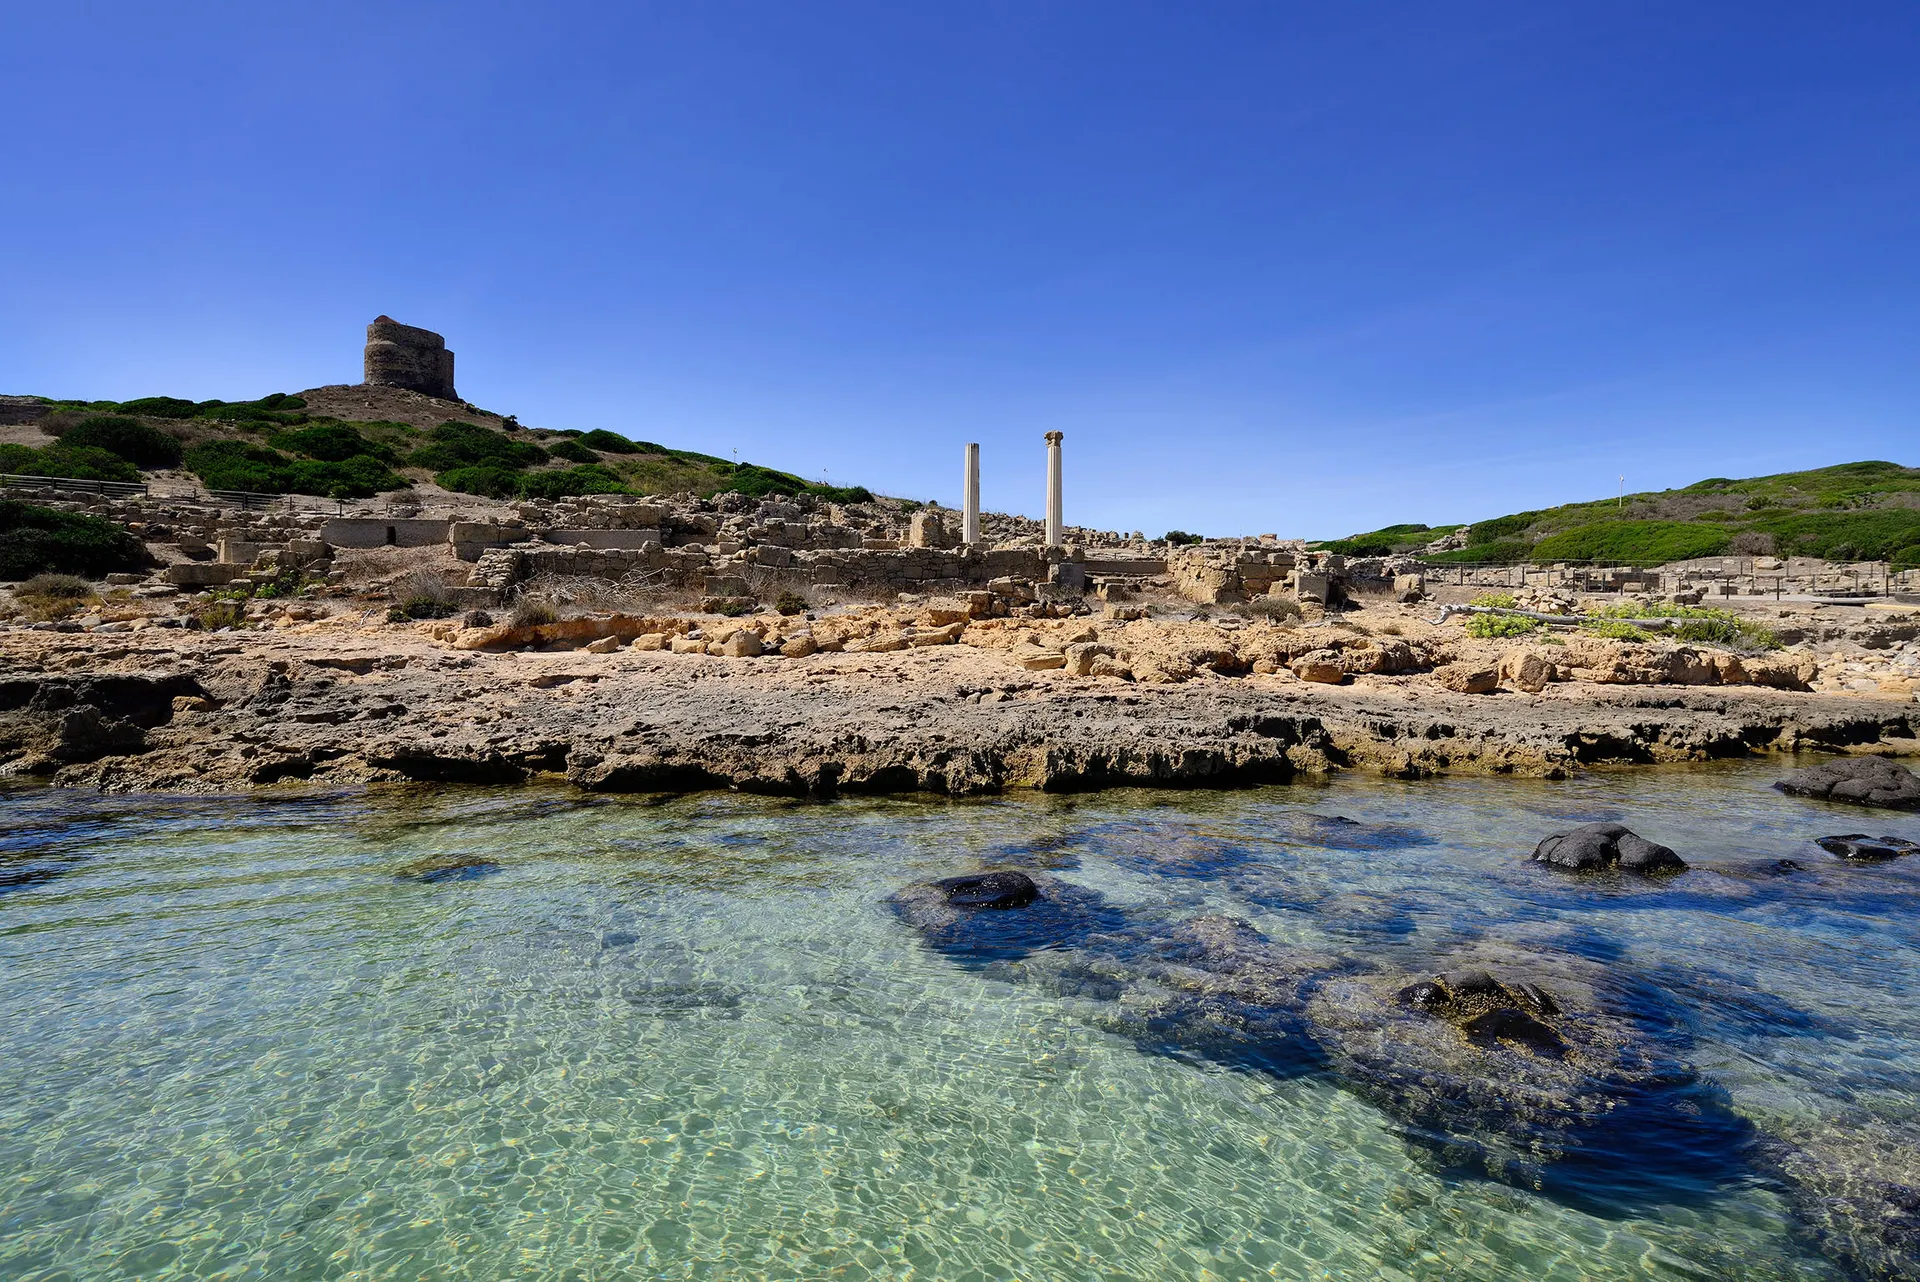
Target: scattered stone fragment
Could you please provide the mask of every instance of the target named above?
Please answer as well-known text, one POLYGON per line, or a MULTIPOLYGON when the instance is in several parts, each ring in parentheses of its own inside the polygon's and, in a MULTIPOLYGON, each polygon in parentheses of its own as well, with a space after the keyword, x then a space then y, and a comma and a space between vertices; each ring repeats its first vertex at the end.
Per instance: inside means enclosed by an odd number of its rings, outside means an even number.
POLYGON ((1845 758, 1791 773, 1773 785, 1781 791, 1790 794, 1885 808, 1920 809, 1920 777, 1891 759, 1877 756, 1845 758))
POLYGON ((1326 684, 1338 684, 1347 679, 1347 674, 1340 661, 1339 652, 1332 650, 1318 650, 1296 659, 1290 666, 1292 672, 1303 681, 1326 684))
POLYGON ((1434 669, 1433 676, 1445 688, 1458 693, 1473 694, 1491 693, 1497 688, 1500 678, 1499 669, 1462 662, 1455 662, 1434 669))
POLYGON ((944 893, 947 903, 956 907, 974 909, 1002 909, 1022 907, 1032 902, 1039 890, 1030 876, 1016 870, 1000 870, 980 874, 943 879, 935 883, 944 893))
POLYGON ((1614 865, 1644 876, 1685 870, 1687 866, 1671 848, 1644 840, 1623 825, 1615 823, 1593 823, 1546 838, 1537 846, 1532 859, 1579 872, 1596 871, 1614 865))

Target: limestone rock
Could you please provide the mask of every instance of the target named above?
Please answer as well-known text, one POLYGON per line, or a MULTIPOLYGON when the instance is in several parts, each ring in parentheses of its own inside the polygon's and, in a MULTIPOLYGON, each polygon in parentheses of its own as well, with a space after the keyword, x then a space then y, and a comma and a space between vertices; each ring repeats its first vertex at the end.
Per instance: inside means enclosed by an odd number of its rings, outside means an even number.
POLYGON ((600 638, 588 643, 584 648, 587 652, 599 654, 613 653, 621 647, 621 640, 616 636, 609 636, 600 638))
POLYGON ((1869 756, 1846 758, 1791 773, 1774 785, 1779 790, 1790 794, 1870 806, 1903 809, 1920 809, 1920 777, 1889 758, 1869 756))
POLYGON ((1502 656, 1499 667, 1501 678, 1525 693, 1535 694, 1543 691, 1555 674, 1554 665, 1536 650, 1526 647, 1514 647, 1502 656))
POLYGON ((1007 653, 1019 667, 1029 671, 1039 671, 1063 668, 1068 660, 1064 652, 1022 642, 1007 653))
POLYGON ((735 632, 723 641, 716 643, 719 647, 718 653, 725 657, 755 657, 762 654, 764 648, 760 636, 749 629, 742 629, 735 632))
POLYGON ((1485 667, 1469 662, 1454 662, 1434 669, 1433 676, 1445 688, 1459 693, 1482 694, 1493 692, 1499 684, 1500 674, 1497 668, 1485 667))
POLYGON ((1091 676, 1095 663, 1100 659, 1113 657, 1114 651, 1111 646, 1094 643, 1079 643, 1066 645, 1064 668, 1071 676, 1091 676))
POLYGON ((1342 665, 1339 651, 1324 649, 1312 652, 1294 660, 1290 666, 1293 673, 1303 681, 1328 684, 1338 684, 1347 678, 1347 672, 1342 665))
POLYGON ((673 640, 670 645, 671 652, 677 654, 706 654, 706 641, 685 637, 678 637, 673 640))
POLYGON ((802 658, 816 653, 820 647, 811 634, 801 633, 788 638, 780 647, 780 653, 786 658, 802 658))
POLYGON ((643 634, 635 638, 632 648, 638 651, 660 651, 666 649, 669 638, 665 633, 657 632, 643 634))

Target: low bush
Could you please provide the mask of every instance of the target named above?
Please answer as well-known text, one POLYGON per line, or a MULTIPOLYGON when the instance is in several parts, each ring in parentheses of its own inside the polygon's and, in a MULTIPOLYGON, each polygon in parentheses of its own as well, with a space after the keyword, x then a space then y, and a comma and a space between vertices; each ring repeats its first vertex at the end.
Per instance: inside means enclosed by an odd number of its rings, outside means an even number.
POLYGON ((274 449, 230 439, 206 441, 186 452, 185 464, 208 488, 266 493, 301 493, 336 498, 361 498, 406 487, 408 483, 381 460, 368 454, 355 454, 337 462, 288 458, 274 449))
POLYGON ((137 482, 142 478, 137 466, 105 450, 87 447, 71 447, 58 443, 39 449, 17 444, 0 444, 0 472, 55 478, 129 482, 137 482))
POLYGON ((1606 607, 1587 628, 1597 634, 1632 640, 1646 639, 1648 634, 1625 620, 1661 618, 1675 620, 1666 634, 1678 640, 1751 650, 1777 650, 1781 644, 1776 632, 1768 626, 1721 609, 1678 605, 1662 602, 1639 605, 1627 603, 1606 607), (1631 635, 1616 630, 1623 625, 1631 635))
POLYGON ((579 464, 598 464, 600 460, 599 455, 589 448, 572 439, 566 439, 548 447, 548 452, 552 457, 579 464))
POLYGON ((518 494, 521 480, 527 474, 495 465, 457 467, 440 472, 435 477, 436 482, 447 490, 496 498, 510 498, 518 494))
POLYGON ((523 473, 519 483, 519 492, 522 497, 552 499, 568 496, 590 494, 623 494, 631 492, 618 476, 604 465, 595 463, 562 470, 523 473))
POLYGON ((1541 620, 1519 615, 1483 614, 1473 616, 1469 619, 1466 629, 1468 635, 1482 639, 1498 639, 1520 636, 1540 630, 1544 625, 1541 620))
POLYGON ((580 444, 593 450, 616 454, 631 454, 639 452, 640 447, 630 440, 604 429, 596 429, 585 433, 579 439, 580 444))
POLYGON ((557 616, 551 604, 542 600, 522 598, 515 603, 510 619, 511 626, 519 628, 555 623, 557 616))
POLYGON ((1517 598, 1511 593, 1489 592, 1479 594, 1470 599, 1469 604, 1476 607, 1515 610, 1518 606, 1517 598))
POLYGON ((0 580, 25 580, 44 573, 79 575, 96 579, 117 571, 135 571, 145 566, 144 548, 122 526, 96 517, 0 499, 0 580))
POLYGON ((477 466, 491 466, 507 470, 519 470, 546 461, 549 452, 529 442, 515 440, 502 433, 461 421, 448 421, 437 426, 428 434, 429 443, 417 450, 407 461, 408 465, 438 472, 477 466))
POLYGON ((316 424, 302 428, 277 431, 268 437, 268 444, 273 448, 324 462, 344 462, 358 456, 370 457, 383 463, 391 463, 397 458, 392 449, 369 440, 353 427, 344 423, 334 422, 316 424))
POLYGON ((55 621, 66 618, 77 612, 82 606, 95 600, 95 594, 87 581, 71 575, 42 573, 27 580, 15 588, 15 596, 32 621, 55 621))
POLYGON ((782 593, 775 602, 775 608, 778 613, 784 616, 791 616, 803 613, 808 609, 808 604, 805 598, 789 590, 782 593))
POLYGON ((1653 565, 1723 554, 1733 535, 1724 528, 1682 521, 1618 520, 1589 523, 1551 534, 1532 546, 1533 561, 1589 560, 1620 564, 1653 565))
POLYGON ((114 416, 95 416, 88 418, 61 434, 60 446, 64 448, 87 448, 103 450, 119 457, 139 468, 171 468, 179 465, 184 450, 181 441, 169 433, 130 417, 114 416))
POLYGON ((246 626, 246 601, 242 599, 217 597, 195 611, 192 617, 200 628, 209 631, 217 631, 227 628, 242 628, 246 626))
POLYGON ((200 412, 201 404, 190 400, 163 396, 141 398, 119 403, 117 409, 124 414, 171 419, 189 419, 200 412))
POLYGON ((1203 542, 1205 537, 1179 530, 1169 530, 1164 537, 1164 541, 1172 546, 1194 546, 1203 542))

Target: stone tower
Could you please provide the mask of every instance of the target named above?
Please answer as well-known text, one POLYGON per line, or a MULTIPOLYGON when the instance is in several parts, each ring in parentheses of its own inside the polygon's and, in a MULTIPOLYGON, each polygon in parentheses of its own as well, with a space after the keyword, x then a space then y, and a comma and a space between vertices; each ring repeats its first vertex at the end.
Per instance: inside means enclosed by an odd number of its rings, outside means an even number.
POLYGON ((383 314, 367 327, 367 341, 364 352, 364 384, 399 387, 447 400, 458 400, 454 385, 454 353, 448 350, 441 335, 427 330, 401 324, 383 314))

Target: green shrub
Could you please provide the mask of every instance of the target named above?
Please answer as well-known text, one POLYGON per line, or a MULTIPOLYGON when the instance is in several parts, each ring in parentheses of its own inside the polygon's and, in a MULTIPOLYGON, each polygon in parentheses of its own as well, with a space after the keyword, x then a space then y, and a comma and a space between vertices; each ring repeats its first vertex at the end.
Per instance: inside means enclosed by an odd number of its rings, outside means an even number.
POLYGON ((388 447, 370 441, 353 427, 344 423, 332 422, 276 432, 268 437, 268 444, 276 449, 327 462, 343 462, 356 456, 367 456, 382 462, 393 462, 396 456, 388 447))
POLYGON ((1489 592, 1479 594, 1470 599, 1469 604, 1476 607, 1496 609, 1516 609, 1518 605, 1517 599, 1512 593, 1500 592, 1489 592))
POLYGON ((778 613, 784 616, 791 616, 803 613, 809 608, 806 600, 798 594, 789 590, 782 593, 775 602, 775 608, 778 613))
POLYGON ((1173 546, 1193 546, 1204 542, 1204 536, 1194 534, 1179 530, 1169 530, 1164 537, 1164 541, 1173 546))
POLYGON ((178 466, 184 449, 178 438, 133 418, 117 416, 94 416, 86 419, 61 435, 60 445, 67 448, 91 448, 107 451, 141 468, 168 468, 178 466))
POLYGON ((593 450, 616 454, 631 454, 639 452, 641 447, 624 437, 603 429, 596 429, 585 433, 579 439, 580 444, 593 450))
POLYGON ((87 600, 93 598, 94 592, 86 580, 69 573, 42 573, 33 576, 20 584, 15 590, 17 596, 72 600, 87 600))
POLYGON ((1786 513, 1764 516, 1753 522, 1753 528, 1773 534, 1783 554, 1821 557, 1833 560, 1891 560, 1901 548, 1920 543, 1920 510, 1909 508, 1888 508, 1846 513, 1786 513))
POLYGON ((1591 619, 1582 625, 1582 630, 1589 634, 1601 637, 1630 641, 1644 641, 1648 639, 1648 634, 1632 624, 1623 620, 1613 619, 1591 619))
POLYGON ((185 466, 210 489, 233 490, 267 493, 286 493, 286 467, 291 460, 271 449, 236 440, 220 439, 202 442, 188 450, 184 457, 185 466))
POLYGON ((1541 629, 1544 625, 1540 620, 1518 615, 1483 614, 1472 616, 1467 623, 1466 631, 1471 636, 1482 639, 1497 639, 1524 635, 1541 629))
POLYGON ((1774 630, 1759 622, 1743 618, 1727 610, 1659 602, 1640 605, 1625 602, 1596 612, 1597 619, 1587 627, 1598 634, 1632 640, 1646 640, 1647 633, 1621 621, 1632 619, 1668 618, 1677 621, 1666 634, 1678 640, 1757 650, 1776 650, 1781 644, 1774 630))
POLYGON ((616 474, 602 464, 592 464, 556 471, 546 471, 521 474, 518 491, 523 497, 553 499, 565 496, 589 494, 614 494, 631 493, 616 474))
POLYGON ((552 457, 579 464, 596 464, 600 462, 599 456, 591 449, 574 440, 568 439, 548 447, 548 452, 552 457))
POLYGON ((138 467, 116 455, 97 448, 73 448, 58 443, 41 449, 15 444, 0 445, 0 472, 43 477, 124 482, 138 482, 141 478, 138 467))
POLYGON ((438 484, 447 490, 495 498, 508 498, 516 496, 525 473, 495 465, 459 466, 439 472, 435 478, 438 484))
POLYGON ((1496 564, 1516 564, 1528 560, 1529 546, 1523 539, 1512 538, 1483 544, 1471 544, 1467 547, 1424 557, 1426 561, 1434 563, 1496 564))
POLYGON ((139 542, 117 524, 90 516, 0 499, 0 580, 21 580, 48 572, 99 578, 111 572, 139 570, 145 564, 145 553, 139 542))
POLYGON ((244 628, 246 624, 246 605, 244 599, 226 598, 216 598, 197 610, 193 617, 200 628, 209 631, 217 631, 224 628, 244 628))
POLYGON ((1524 541, 1521 537, 1543 513, 1535 510, 1473 523, 1468 532, 1468 547, 1475 548, 1517 540, 1524 541))
POLYGON ((491 466, 508 470, 518 470, 546 461, 549 452, 530 442, 514 440, 501 433, 462 421, 447 421, 429 432, 429 443, 417 450, 407 461, 410 466, 425 468, 438 472, 477 466, 491 466))
POLYGON ((170 397, 148 397, 119 403, 117 408, 120 413, 171 419, 185 419, 194 417, 201 410, 201 405, 193 401, 170 397))
POLYGON ((1613 563, 1651 565, 1723 554, 1732 536, 1727 529, 1680 521, 1618 520, 1589 523, 1551 534, 1532 546, 1533 561, 1589 560, 1613 563))

